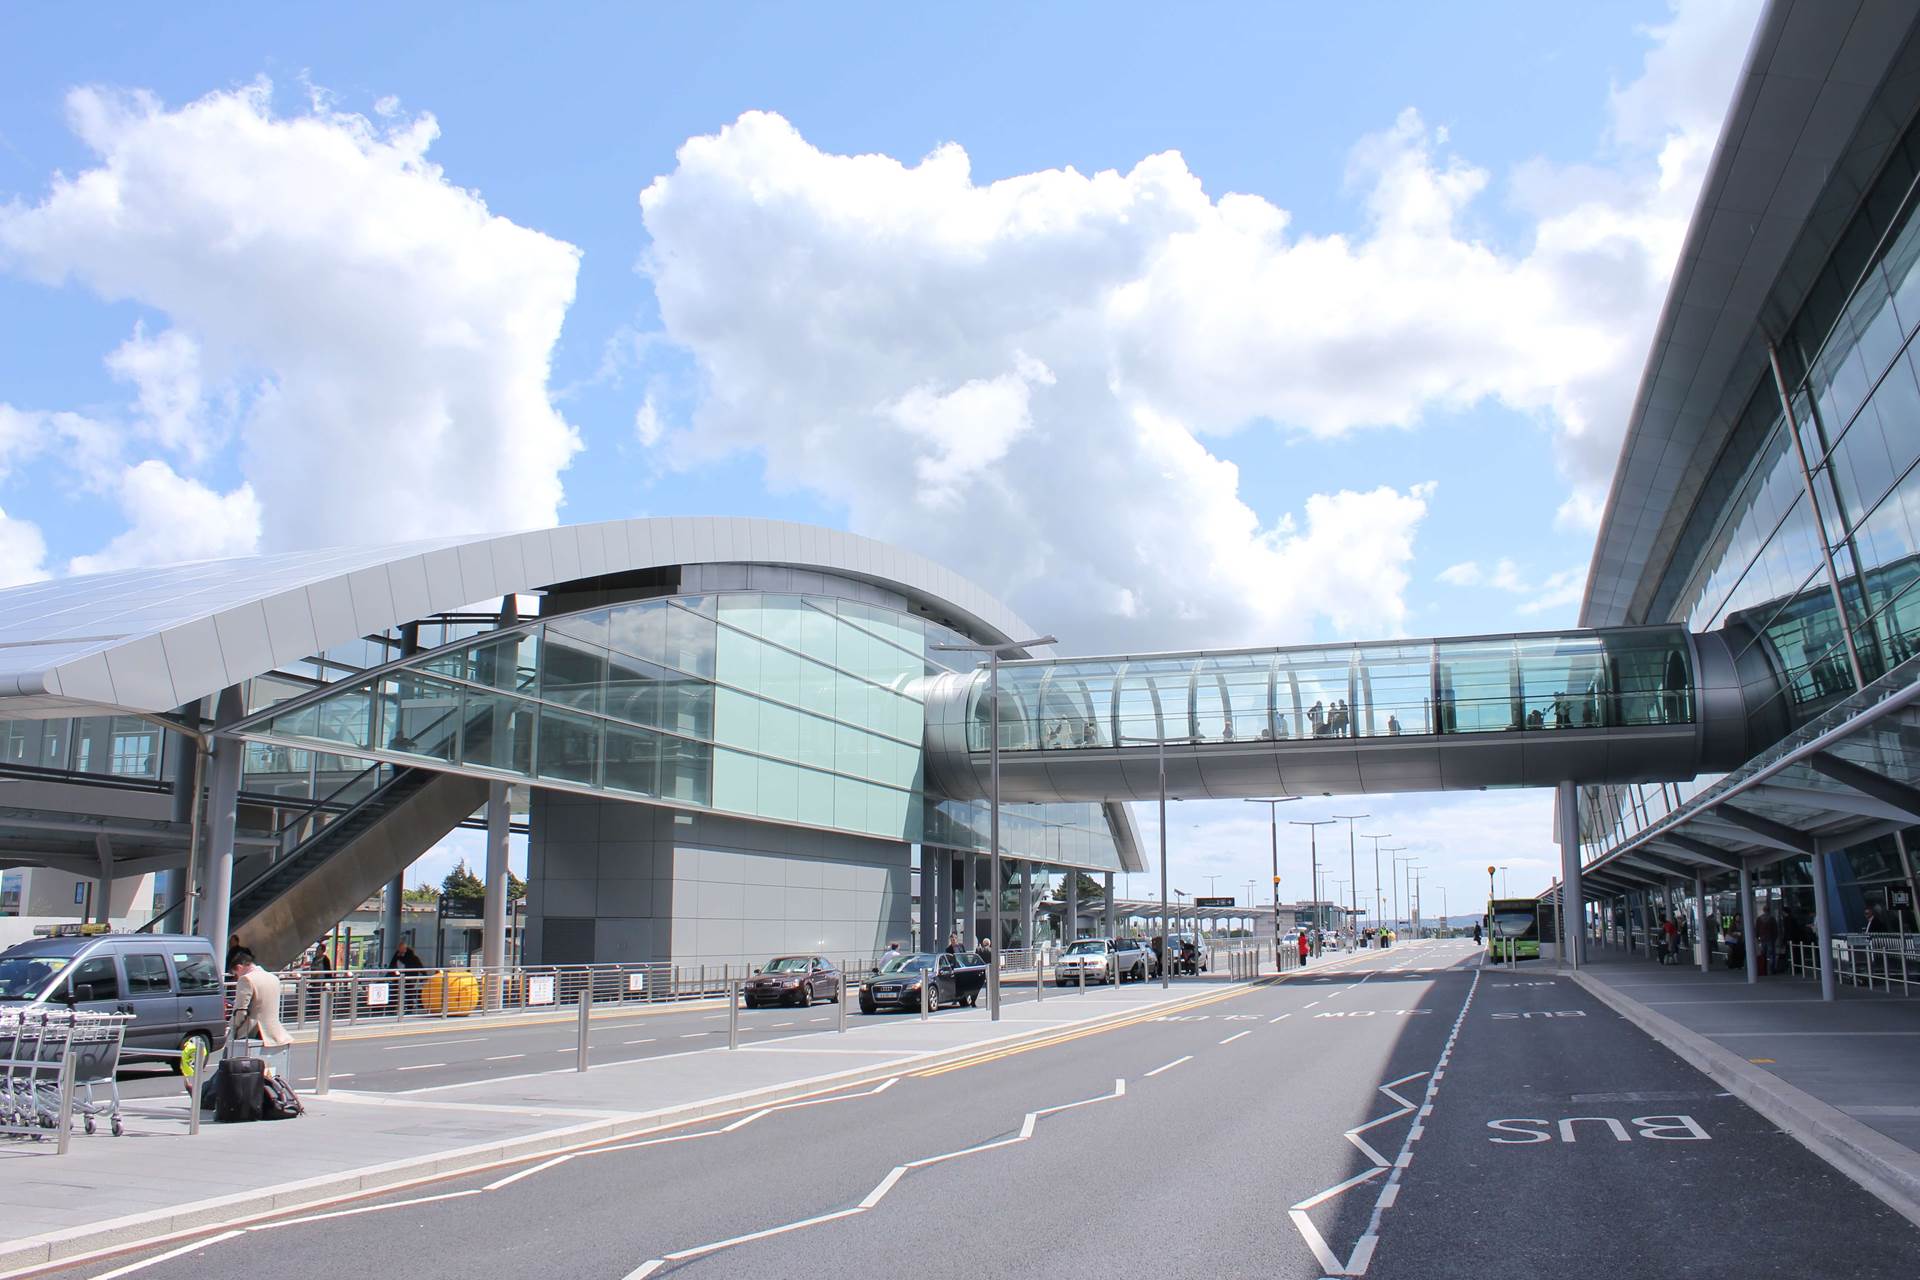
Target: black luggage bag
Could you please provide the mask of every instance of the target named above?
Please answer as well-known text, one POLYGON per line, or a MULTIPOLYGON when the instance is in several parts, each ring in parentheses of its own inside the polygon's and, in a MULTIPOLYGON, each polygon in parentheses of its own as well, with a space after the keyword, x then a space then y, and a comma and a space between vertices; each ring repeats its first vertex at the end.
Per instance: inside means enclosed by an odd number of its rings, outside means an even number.
POLYGON ((239 1058, 222 1061, 215 1074, 214 1085, 215 1121, 221 1123, 249 1122, 261 1120, 265 1093, 265 1060, 258 1058, 239 1058))

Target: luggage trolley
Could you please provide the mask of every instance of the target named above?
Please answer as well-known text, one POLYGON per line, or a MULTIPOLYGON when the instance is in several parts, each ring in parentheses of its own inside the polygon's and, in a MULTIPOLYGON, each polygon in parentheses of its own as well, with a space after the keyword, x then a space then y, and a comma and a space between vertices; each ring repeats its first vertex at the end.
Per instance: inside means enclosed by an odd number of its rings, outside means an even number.
POLYGON ((116 1137, 124 1132, 115 1072, 128 1016, 57 1011, 24 1011, 0 1021, 0 1045, 7 1055, 0 1059, 0 1130, 38 1138, 61 1125, 61 1078, 63 1063, 72 1060, 70 1108, 82 1117, 85 1132, 94 1133, 98 1117, 105 1116, 116 1137), (105 1101, 96 1096, 96 1088, 105 1085, 105 1101))

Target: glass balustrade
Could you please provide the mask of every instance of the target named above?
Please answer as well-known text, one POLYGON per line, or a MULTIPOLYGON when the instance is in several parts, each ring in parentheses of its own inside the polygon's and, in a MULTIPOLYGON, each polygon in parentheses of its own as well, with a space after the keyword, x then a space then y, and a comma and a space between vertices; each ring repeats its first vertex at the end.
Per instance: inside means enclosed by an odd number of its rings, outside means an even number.
MULTIPOLYGON (((1681 627, 1657 627, 1234 652, 1004 663, 1000 668, 999 747, 1011 751, 1090 749, 1180 743, 1217 744, 1619 728, 1693 723, 1694 705, 1691 650, 1681 627)), ((987 751, 987 673, 980 671, 968 692, 968 750, 987 751)))

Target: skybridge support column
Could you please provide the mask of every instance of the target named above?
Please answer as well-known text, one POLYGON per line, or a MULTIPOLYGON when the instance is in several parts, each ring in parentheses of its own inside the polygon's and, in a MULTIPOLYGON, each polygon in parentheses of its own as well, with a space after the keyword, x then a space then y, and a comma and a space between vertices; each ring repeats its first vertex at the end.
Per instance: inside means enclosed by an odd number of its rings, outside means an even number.
POLYGON ((482 962, 489 975, 487 986, 490 1004, 496 1003, 498 988, 494 980, 506 964, 510 815, 509 785, 503 782, 492 782, 488 788, 482 953, 482 962))
POLYGON ((962 853, 964 870, 962 878, 962 910, 959 930, 963 946, 972 946, 980 937, 977 917, 979 860, 972 852, 962 853))
POLYGON ((1738 874, 1740 906, 1740 923, 1745 961, 1745 977, 1749 984, 1757 984, 1757 957, 1753 919, 1753 889, 1751 872, 1743 859, 1738 874))
MULTIPOLYGON (((245 744, 241 739, 215 735, 210 760, 209 798, 206 830, 207 850, 207 888, 204 907, 205 925, 199 932, 213 944, 216 955, 225 958, 230 928, 237 801, 245 744)), ((230 724, 244 717, 245 707, 240 686, 229 686, 218 695, 215 720, 218 727, 230 724)))
POLYGON ((1711 950, 1708 944, 1709 935, 1708 928, 1707 899, 1703 874, 1696 873, 1693 885, 1695 900, 1695 920, 1694 929, 1700 971, 1704 974, 1711 972, 1711 950))
POLYGON ((1115 900, 1114 873, 1107 871, 1104 875, 1104 892, 1105 904, 1103 933, 1109 937, 1118 936, 1117 921, 1117 910, 1115 900))
POLYGON ((1579 785, 1571 781, 1558 783, 1556 808, 1562 861, 1562 897, 1560 913, 1563 961, 1569 967, 1577 969, 1585 962, 1584 945, 1582 875, 1579 840, 1579 785))
POLYGON ((381 919, 381 946, 384 953, 376 958, 376 967, 385 966, 392 958, 397 949, 400 939, 404 885, 404 872, 385 885, 381 919))
POLYGON ((1032 860, 1023 860, 1016 861, 1015 872, 1019 879, 1019 903, 1020 923, 1017 938, 1019 945, 1032 949, 1037 945, 1037 932, 1034 921, 1033 866, 1032 860))
POLYGON ((1079 882, 1080 871, 1069 867, 1066 872, 1064 941, 1070 943, 1078 938, 1079 882))
POLYGON ((1823 1001, 1832 1002, 1836 997, 1832 939, 1831 893, 1828 884, 1829 861, 1825 852, 1820 850, 1816 843, 1816 852, 1810 860, 1815 898, 1815 917, 1821 996, 1823 1001))

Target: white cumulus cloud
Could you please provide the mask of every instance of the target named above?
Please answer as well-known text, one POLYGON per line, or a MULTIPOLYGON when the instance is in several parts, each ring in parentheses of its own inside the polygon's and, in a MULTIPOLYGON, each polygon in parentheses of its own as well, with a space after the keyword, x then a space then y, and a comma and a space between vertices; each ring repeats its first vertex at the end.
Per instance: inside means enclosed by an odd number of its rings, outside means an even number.
POLYGON ((0 265, 52 284, 74 279, 108 300, 132 300, 165 315, 168 327, 151 335, 140 329, 108 362, 136 390, 136 433, 193 471, 218 441, 208 435, 208 401, 221 395, 235 400, 245 487, 221 496, 159 459, 114 480, 134 528, 85 566, 123 562, 144 527, 134 504, 167 491, 197 504, 194 525, 167 544, 186 552, 237 546, 250 526, 270 548, 554 524, 562 498, 561 476, 579 442, 548 396, 549 359, 576 284, 577 250, 498 215, 426 158, 438 127, 429 115, 404 118, 384 99, 378 121, 333 110, 322 93, 300 114, 276 114, 269 85, 261 82, 169 109, 150 96, 80 88, 68 97, 69 120, 98 161, 74 176, 55 175, 43 200, 0 207, 0 265))
POLYGON ((248 483, 225 495, 194 479, 179 475, 163 461, 150 459, 125 469, 119 479, 116 495, 130 526, 98 553, 75 557, 68 566, 71 573, 93 573, 135 566, 244 555, 255 550, 261 535, 261 507, 248 483))
MULTIPOLYGON (((1145 157, 1126 172, 1041 171, 978 184, 963 147, 947 143, 916 162, 819 150, 781 116, 755 111, 680 148, 676 166, 640 194, 665 337, 694 353, 706 393, 683 428, 664 432, 643 406, 641 433, 682 466, 739 449, 763 454, 771 483, 806 487, 845 507, 854 528, 911 545, 987 581, 1082 644, 1186 644, 1300 640, 1322 623, 1341 633, 1391 631, 1405 614, 1400 595, 1429 488, 1308 496, 1303 513, 1257 513, 1241 498, 1238 472, 1202 442, 1261 421, 1317 436, 1420 423, 1429 412, 1497 401, 1554 426, 1571 488, 1562 521, 1590 524, 1616 451, 1651 329, 1752 20, 1753 4, 1700 0, 1654 31, 1642 75, 1610 95, 1610 127, 1593 165, 1523 167, 1509 187, 1533 229, 1515 248, 1484 240, 1473 208, 1495 183, 1412 108, 1354 147, 1346 177, 1361 204, 1360 225, 1342 234, 1300 231, 1285 208, 1257 195, 1209 193, 1177 152, 1145 157)), ((1555 607, 1577 589, 1558 575, 1541 584, 1536 609, 1555 607)), ((1519 590, 1519 571, 1494 568, 1487 585, 1519 590)))

